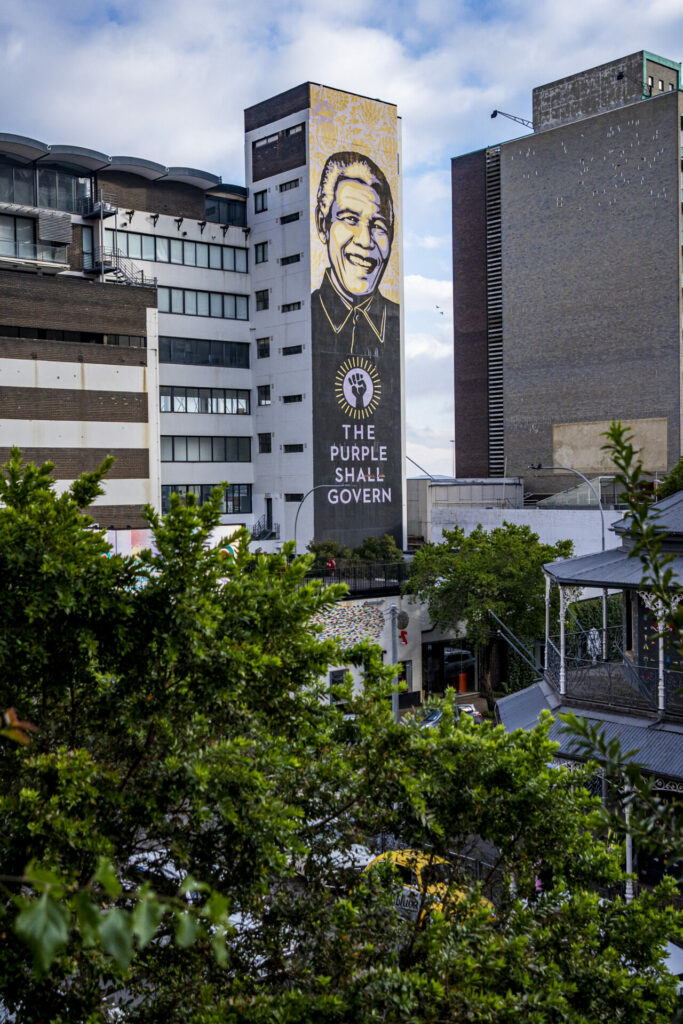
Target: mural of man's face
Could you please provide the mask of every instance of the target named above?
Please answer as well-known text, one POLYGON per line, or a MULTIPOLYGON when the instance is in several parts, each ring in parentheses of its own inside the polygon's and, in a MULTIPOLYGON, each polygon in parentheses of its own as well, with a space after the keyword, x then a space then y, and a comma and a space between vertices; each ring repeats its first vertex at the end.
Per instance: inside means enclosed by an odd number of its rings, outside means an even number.
POLYGON ((371 186, 356 180, 340 178, 335 191, 335 198, 330 211, 330 222, 325 234, 331 269, 336 285, 351 299, 372 294, 379 285, 391 252, 390 228, 381 210, 378 192, 371 186))

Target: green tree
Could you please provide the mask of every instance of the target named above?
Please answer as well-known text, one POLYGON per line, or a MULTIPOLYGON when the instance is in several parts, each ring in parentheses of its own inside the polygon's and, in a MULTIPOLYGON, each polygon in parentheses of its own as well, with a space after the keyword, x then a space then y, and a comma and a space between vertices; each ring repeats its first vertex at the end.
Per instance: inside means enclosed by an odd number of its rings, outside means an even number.
POLYGON ((403 590, 427 603, 434 624, 453 629, 472 640, 483 661, 482 683, 491 708, 493 701, 493 691, 504 677, 505 645, 499 638, 491 611, 522 640, 531 642, 543 633, 545 612, 542 564, 572 555, 571 541, 559 541, 554 545, 542 544, 537 535, 526 525, 506 524, 487 532, 480 524, 468 536, 461 527, 443 531, 443 543, 431 543, 416 551, 412 564, 410 577, 403 590))
MULTIPOLYGON (((683 457, 681 457, 668 475, 661 481, 652 493, 652 500, 657 501, 670 496, 683 489, 683 457)), ((628 495, 633 496, 632 488, 628 495)), ((626 481, 620 480, 621 484, 626 481)))
POLYGON ((678 928, 669 883, 629 904, 600 901, 594 887, 621 882, 620 853, 600 842, 601 809, 584 785, 589 772, 552 771, 548 718, 534 732, 513 734, 464 719, 455 724, 448 701, 438 730, 394 724, 388 700, 393 672, 371 644, 344 651, 319 637, 310 619, 344 592, 304 582, 311 556, 290 561, 289 554, 253 557, 242 534, 234 558, 209 547, 208 537, 219 516, 220 493, 202 509, 174 498, 163 522, 149 510, 156 548, 137 559, 107 556, 105 541, 82 512, 98 492, 101 473, 81 480, 57 498, 47 468, 23 467, 15 452, 0 485, 1 636, 0 699, 8 714, 0 752, 0 1010, 27 1024, 92 1024, 105 1021, 229 1024, 373 1020, 518 1022, 670 1021, 676 982, 660 971, 663 942, 678 928), (450 859, 458 895, 406 922, 395 910, 402 883, 390 869, 357 874, 346 865, 343 850, 379 834, 450 859), (351 661, 364 670, 364 691, 353 694, 348 681, 329 692, 327 666, 351 661), (480 882, 473 882, 466 860, 485 844, 488 866, 480 882), (352 743, 344 715, 330 699, 343 696, 355 719, 352 743), (495 918, 481 901, 482 893, 495 899, 495 918))

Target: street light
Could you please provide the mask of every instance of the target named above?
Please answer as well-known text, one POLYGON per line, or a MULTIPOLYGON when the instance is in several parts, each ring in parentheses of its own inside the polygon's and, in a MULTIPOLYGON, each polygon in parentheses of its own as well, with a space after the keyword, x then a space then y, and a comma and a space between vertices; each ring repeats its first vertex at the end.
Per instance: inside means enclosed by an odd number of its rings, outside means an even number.
POLYGON ((325 488, 329 488, 337 486, 336 484, 318 484, 307 491, 303 496, 299 502, 295 516, 294 531, 294 552, 296 555, 297 547, 297 529, 298 519, 301 508, 307 497, 317 489, 325 488))

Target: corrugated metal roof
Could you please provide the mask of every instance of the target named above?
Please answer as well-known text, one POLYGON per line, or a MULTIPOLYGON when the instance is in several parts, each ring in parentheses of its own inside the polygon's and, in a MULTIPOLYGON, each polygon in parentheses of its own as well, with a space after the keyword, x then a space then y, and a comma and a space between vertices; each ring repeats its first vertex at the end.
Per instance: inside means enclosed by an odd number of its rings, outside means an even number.
POLYGON ((601 726, 608 741, 616 737, 620 739, 622 751, 636 750, 635 759, 649 772, 683 780, 683 725, 661 722, 657 720, 594 710, 583 712, 560 703, 559 698, 546 682, 539 682, 524 690, 500 699, 497 705, 501 720, 507 731, 533 728, 538 722, 542 710, 550 710, 556 718, 550 730, 550 737, 560 743, 560 754, 568 757, 577 756, 573 736, 563 734, 564 723, 556 719, 558 715, 572 710, 589 721, 601 726))
MULTIPOLYGON (((671 535, 683 535, 683 490, 657 502, 653 503, 648 514, 658 529, 671 535)), ((632 518, 628 515, 613 527, 614 531, 621 534, 629 531, 632 518)))
MULTIPOLYGON (((573 585, 636 588, 641 586, 644 573, 643 565, 638 557, 629 557, 629 551, 618 548, 545 564, 543 569, 554 581, 573 585)), ((674 555, 670 567, 673 573, 672 585, 679 585, 683 583, 683 555, 674 555)))

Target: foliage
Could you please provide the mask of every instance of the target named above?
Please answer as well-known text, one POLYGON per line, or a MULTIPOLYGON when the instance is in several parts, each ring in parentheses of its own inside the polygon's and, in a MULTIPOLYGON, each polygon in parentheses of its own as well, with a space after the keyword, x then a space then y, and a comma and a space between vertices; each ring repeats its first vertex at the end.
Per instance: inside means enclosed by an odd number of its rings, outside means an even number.
POLYGON ((659 482, 653 493, 653 500, 657 501, 683 490, 683 457, 681 457, 668 475, 663 480, 659 482))
POLYGON ((90 1024, 101 1021, 253 1024, 257 1022, 457 1021, 517 1022, 669 1021, 673 1012, 675 982, 660 971, 662 944, 677 928, 668 886, 631 904, 599 901, 593 887, 621 881, 620 854, 600 841, 601 809, 583 786, 589 773, 551 770, 550 718, 532 732, 509 735, 501 727, 477 726, 465 716, 455 724, 450 699, 437 730, 393 724, 389 699, 393 672, 371 644, 342 652, 310 624, 312 615, 340 597, 343 589, 304 583, 311 557, 251 556, 243 534, 233 558, 208 547, 208 535, 218 519, 220 494, 200 508, 173 497, 163 523, 148 509, 157 549, 138 558, 106 557, 106 541, 82 512, 98 491, 101 473, 80 480, 60 498, 54 494, 48 467, 23 467, 15 452, 0 484, 0 622, 0 706, 16 708, 15 721, 37 727, 28 745, 5 737, 0 746, 0 1011, 28 1024, 90 1024), (449 858, 465 899, 407 921, 395 913, 400 881, 390 870, 355 874, 340 855, 354 841, 373 843, 378 836, 449 858), (353 695, 348 682, 327 692, 327 665, 350 662, 364 669, 364 692, 353 695), (488 863, 478 884, 469 875, 472 855, 488 863), (346 698, 344 712, 355 715, 352 740, 343 714, 329 698, 346 698), (495 918, 480 904, 481 891, 496 900, 495 918))
POLYGON ((307 545, 307 550, 315 556, 312 568, 317 571, 326 567, 327 560, 332 558, 338 563, 349 565, 359 565, 365 563, 385 563, 394 564, 403 561, 403 551, 397 546, 393 537, 385 534, 382 538, 368 537, 359 545, 353 549, 348 546, 332 540, 312 541, 307 545))

